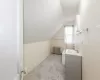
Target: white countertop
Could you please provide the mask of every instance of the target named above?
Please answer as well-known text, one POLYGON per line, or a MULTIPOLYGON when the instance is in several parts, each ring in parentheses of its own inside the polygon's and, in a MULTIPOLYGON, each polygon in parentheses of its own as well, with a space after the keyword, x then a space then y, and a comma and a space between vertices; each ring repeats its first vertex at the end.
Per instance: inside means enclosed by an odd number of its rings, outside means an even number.
POLYGON ((77 51, 71 49, 68 49, 64 50, 62 54, 67 54, 71 55, 82 56, 79 52, 78 54, 77 51))

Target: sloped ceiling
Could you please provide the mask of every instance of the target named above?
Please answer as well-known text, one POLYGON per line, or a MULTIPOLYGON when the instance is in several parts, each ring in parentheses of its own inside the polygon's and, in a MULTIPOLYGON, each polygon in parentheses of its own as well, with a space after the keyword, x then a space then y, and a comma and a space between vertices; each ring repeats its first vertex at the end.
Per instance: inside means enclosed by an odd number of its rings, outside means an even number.
POLYGON ((52 38, 52 39, 57 40, 64 40, 64 26, 60 28, 61 29, 56 32, 56 33, 52 38))
MULTIPOLYGON (((40 41, 45 40, 51 39, 56 32, 61 28, 64 21, 65 20, 66 20, 67 17, 70 18, 69 16, 71 16, 71 17, 75 15, 77 13, 73 13, 73 11, 70 11, 69 13, 69 9, 67 7, 71 6, 69 4, 69 3, 68 2, 70 2, 71 4, 70 0, 69 0, 70 1, 66 2, 66 4, 65 3, 64 0, 62 1, 60 3, 60 0, 24 0, 24 43, 28 43, 40 41), (65 19, 65 17, 64 13, 67 14, 64 12, 68 12, 68 17, 67 15, 65 19), (67 5, 68 5, 70 6, 64 6, 67 5), (64 10, 68 9, 67 10, 67 11, 64 10), (69 15, 70 14, 72 15, 69 15)), ((73 0, 71 0, 71 1, 75 1, 73 0)), ((73 2, 72 6, 74 4, 73 2)), ((65 1, 68 1, 67 0, 65 0, 65 1)), ((75 7, 74 5, 73 7, 75 7)), ((76 3, 75 4, 76 6, 76 3)))

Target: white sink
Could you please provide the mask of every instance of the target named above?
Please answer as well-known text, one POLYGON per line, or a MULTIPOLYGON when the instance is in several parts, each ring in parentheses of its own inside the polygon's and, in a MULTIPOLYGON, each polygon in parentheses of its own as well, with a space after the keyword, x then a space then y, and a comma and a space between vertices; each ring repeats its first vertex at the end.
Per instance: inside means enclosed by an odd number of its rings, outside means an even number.
POLYGON ((62 56, 62 64, 65 65, 65 55, 67 54, 77 56, 83 56, 79 53, 77 53, 77 51, 71 49, 67 49, 63 51, 62 56))

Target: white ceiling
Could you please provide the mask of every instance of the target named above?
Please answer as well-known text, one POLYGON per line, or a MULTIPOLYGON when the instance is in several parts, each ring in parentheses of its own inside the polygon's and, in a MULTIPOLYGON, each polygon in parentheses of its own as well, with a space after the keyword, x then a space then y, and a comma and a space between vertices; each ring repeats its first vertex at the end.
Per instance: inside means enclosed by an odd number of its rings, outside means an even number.
POLYGON ((71 22, 72 21, 73 23, 73 19, 74 19, 78 8, 77 7, 79 0, 61 0, 61 3, 60 0, 24 0, 24 43, 29 43, 39 41, 51 39, 56 32, 60 29, 63 23, 71 22))
POLYGON ((65 23, 68 22, 75 20, 76 14, 78 14, 79 6, 80 0, 61 0, 61 7, 62 5, 63 12, 65 19, 65 23))

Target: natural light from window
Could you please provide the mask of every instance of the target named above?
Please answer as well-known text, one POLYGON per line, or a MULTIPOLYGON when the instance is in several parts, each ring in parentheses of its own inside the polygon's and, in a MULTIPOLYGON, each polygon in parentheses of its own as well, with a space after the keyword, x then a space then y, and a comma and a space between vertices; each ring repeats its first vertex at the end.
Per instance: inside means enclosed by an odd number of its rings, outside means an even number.
POLYGON ((66 26, 65 29, 65 43, 70 44, 74 43, 73 42, 73 27, 71 26, 66 26))

